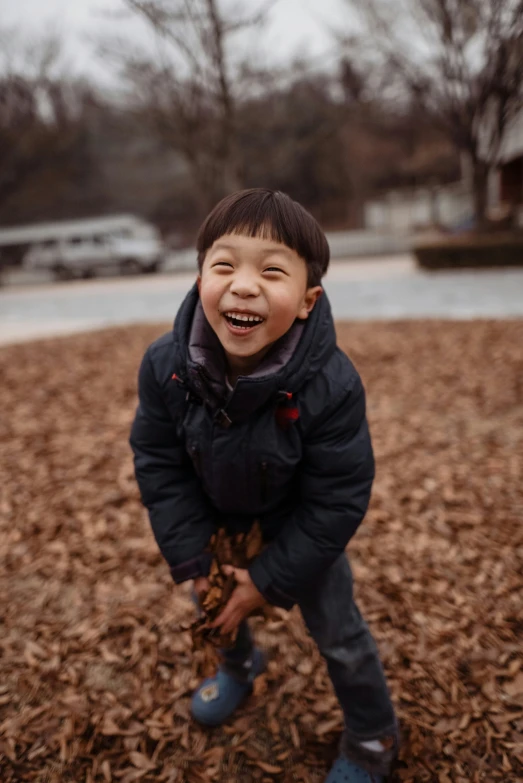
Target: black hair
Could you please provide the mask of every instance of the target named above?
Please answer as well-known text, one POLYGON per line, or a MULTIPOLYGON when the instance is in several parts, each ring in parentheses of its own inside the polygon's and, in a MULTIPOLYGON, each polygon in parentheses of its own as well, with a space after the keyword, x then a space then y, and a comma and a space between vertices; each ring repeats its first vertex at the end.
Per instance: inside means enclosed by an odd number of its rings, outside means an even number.
POLYGON ((200 272, 207 252, 218 238, 228 234, 242 234, 247 236, 267 238, 283 244, 295 251, 307 263, 308 275, 308 287, 319 285, 328 268, 330 256, 329 246, 324 233, 315 218, 298 203, 282 192, 263 188, 253 188, 235 192, 222 199, 212 210, 200 227, 197 238, 198 264, 200 272))

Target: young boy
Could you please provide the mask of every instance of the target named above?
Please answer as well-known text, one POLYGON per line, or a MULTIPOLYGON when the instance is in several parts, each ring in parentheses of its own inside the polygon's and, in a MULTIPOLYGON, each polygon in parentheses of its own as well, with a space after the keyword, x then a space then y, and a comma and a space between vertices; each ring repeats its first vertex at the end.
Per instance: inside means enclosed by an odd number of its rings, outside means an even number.
POLYGON ((337 346, 331 309, 320 284, 329 264, 329 248, 324 234, 312 216, 284 193, 252 188, 223 198, 202 224, 197 241, 199 275, 175 319, 174 330, 148 347, 139 371, 139 403, 131 435, 137 481, 158 544, 176 583, 192 579, 198 596, 206 591, 209 567, 208 542, 217 527, 246 532, 258 518, 267 546, 247 569, 234 569, 238 585, 216 623, 224 633, 239 627, 235 648, 226 652, 216 676, 203 683, 192 698, 192 716, 205 725, 218 725, 228 719, 252 689, 252 681, 264 668, 263 654, 253 644, 246 618, 265 602, 288 609, 297 603, 307 627, 322 654, 346 720, 340 756, 327 778, 327 783, 381 783, 398 752, 398 727, 376 645, 353 599, 352 575, 344 550, 366 513, 374 475, 374 460, 366 418, 364 389, 355 367, 337 346))

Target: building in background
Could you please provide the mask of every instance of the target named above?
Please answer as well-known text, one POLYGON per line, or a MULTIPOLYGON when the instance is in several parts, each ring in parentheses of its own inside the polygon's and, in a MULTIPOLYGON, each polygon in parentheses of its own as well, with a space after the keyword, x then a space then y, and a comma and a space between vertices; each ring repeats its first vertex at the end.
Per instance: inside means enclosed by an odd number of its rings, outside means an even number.
MULTIPOLYGON (((470 226, 473 213, 473 200, 471 184, 472 173, 466 160, 462 159, 462 176, 460 181, 440 186, 396 189, 390 191, 381 198, 368 202, 364 208, 365 228, 369 230, 408 233, 436 226, 452 230, 470 226)), ((488 204, 490 216, 495 219, 506 219, 513 214, 518 225, 523 227, 523 110, 516 117, 509 127, 501 145, 498 167, 491 172, 488 190, 488 204)))
POLYGON ((516 213, 518 224, 523 227, 523 111, 521 111, 509 127, 502 144, 499 160, 499 167, 495 175, 495 182, 497 193, 497 203, 504 208, 516 213))
POLYGON ((365 221, 365 228, 372 231, 400 233, 411 233, 438 226, 448 229, 453 229, 467 223, 473 211, 473 200, 471 192, 463 180, 445 185, 431 187, 405 188, 389 191, 384 198, 368 202, 364 207, 365 221))

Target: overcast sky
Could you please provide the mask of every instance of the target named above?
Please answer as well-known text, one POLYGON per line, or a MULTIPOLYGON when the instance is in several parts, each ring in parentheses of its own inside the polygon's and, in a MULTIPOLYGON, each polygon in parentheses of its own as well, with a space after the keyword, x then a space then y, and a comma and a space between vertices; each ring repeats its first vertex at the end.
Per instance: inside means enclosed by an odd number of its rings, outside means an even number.
MULTIPOLYGON (((107 65, 97 56, 95 42, 101 35, 114 33, 125 36, 138 44, 145 43, 148 37, 140 23, 122 18, 120 14, 123 8, 122 0, 0 0, 0 26, 5 27, 14 27, 23 35, 34 36, 47 30, 60 33, 65 41, 65 51, 67 62, 72 71, 86 73, 102 83, 110 84, 112 80, 108 73, 107 65)), ((332 59, 333 46, 328 27, 338 27, 348 23, 347 0, 278 0, 272 10, 269 24, 263 37, 263 56, 275 63, 285 62, 297 55, 320 62, 323 54, 332 59)), ((237 7, 244 7, 247 14, 253 6, 252 0, 238 0, 237 7)))

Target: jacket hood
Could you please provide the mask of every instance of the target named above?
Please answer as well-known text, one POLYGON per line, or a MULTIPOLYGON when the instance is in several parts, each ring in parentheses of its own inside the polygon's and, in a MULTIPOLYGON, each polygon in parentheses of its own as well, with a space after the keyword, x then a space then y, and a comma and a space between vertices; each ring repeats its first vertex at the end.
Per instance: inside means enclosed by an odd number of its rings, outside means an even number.
POLYGON ((226 361, 223 349, 216 335, 205 317, 196 283, 182 303, 174 322, 174 341, 176 374, 189 388, 193 395, 217 411, 225 408, 227 417, 233 421, 247 416, 279 393, 294 393, 325 364, 336 348, 336 337, 330 304, 324 292, 315 305, 307 320, 295 322, 289 331, 273 345, 253 374, 239 377, 232 395, 226 385, 226 361))

